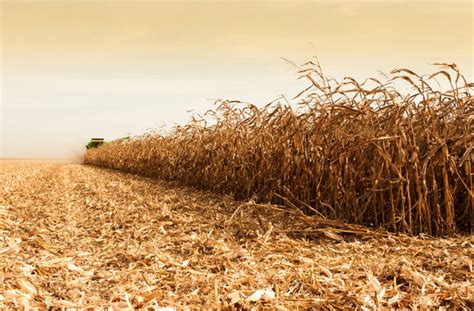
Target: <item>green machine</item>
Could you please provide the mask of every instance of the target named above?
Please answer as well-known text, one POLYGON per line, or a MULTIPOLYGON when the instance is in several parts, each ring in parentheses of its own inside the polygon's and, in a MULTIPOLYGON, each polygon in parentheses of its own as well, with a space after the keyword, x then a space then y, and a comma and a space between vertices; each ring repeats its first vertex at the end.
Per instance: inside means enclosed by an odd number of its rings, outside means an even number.
POLYGON ((93 149, 98 147, 104 144, 105 142, 106 141, 102 138, 91 138, 91 139, 87 145, 86 144, 86 149, 93 149))

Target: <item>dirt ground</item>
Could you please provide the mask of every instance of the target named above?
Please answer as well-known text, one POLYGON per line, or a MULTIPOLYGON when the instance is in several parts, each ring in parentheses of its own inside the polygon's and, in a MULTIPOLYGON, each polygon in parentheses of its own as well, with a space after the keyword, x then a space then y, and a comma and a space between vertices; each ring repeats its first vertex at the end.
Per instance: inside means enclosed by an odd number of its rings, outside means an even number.
POLYGON ((323 309, 451 307, 472 308, 474 304, 473 273, 472 265, 474 238, 470 236, 442 239, 423 237, 414 238, 358 229, 350 230, 335 224, 310 221, 295 212, 286 212, 279 208, 246 202, 235 202, 231 198, 188 189, 167 183, 108 170, 76 164, 17 162, 0 162, 0 308, 39 307, 91 308, 115 310, 150 307, 156 309, 183 309, 200 307, 241 308, 247 309, 265 307, 284 309, 307 308, 323 309))

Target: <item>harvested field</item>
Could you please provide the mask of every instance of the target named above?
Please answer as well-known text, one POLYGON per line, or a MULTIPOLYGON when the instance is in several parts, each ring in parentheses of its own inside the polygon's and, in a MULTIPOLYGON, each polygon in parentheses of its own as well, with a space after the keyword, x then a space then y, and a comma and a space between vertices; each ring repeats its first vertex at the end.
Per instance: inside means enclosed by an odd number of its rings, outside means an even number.
POLYGON ((235 201, 228 197, 189 189, 164 182, 110 170, 74 164, 28 163, 5 163, 0 164, 0 308, 39 307, 112 307, 116 310, 150 306, 186 308, 199 307, 236 307, 319 308, 354 309, 363 306, 385 308, 432 307, 436 306, 472 308, 474 303, 472 259, 474 255, 472 235, 447 238, 410 237, 366 230, 360 227, 303 215, 295 209, 284 209, 278 206, 235 201))
POLYGON ((272 202, 292 208, 296 207, 308 214, 414 235, 421 233, 437 236, 450 236, 458 232, 471 233, 474 226, 473 135, 474 98, 471 93, 474 84, 465 80, 455 64, 438 64, 440 70, 426 75, 419 75, 407 69, 394 70, 385 82, 371 77, 362 83, 348 77, 339 82, 324 75, 319 65, 312 61, 299 68, 300 76, 310 85, 297 96, 299 106, 289 105, 284 99, 262 108, 234 101, 221 101, 216 111, 208 111, 207 116, 167 134, 150 133, 126 142, 113 143, 88 151, 85 156, 86 163, 177 182, 201 189, 234 195, 238 199, 254 199, 260 203, 272 202), (440 82, 449 85, 443 88, 440 82))

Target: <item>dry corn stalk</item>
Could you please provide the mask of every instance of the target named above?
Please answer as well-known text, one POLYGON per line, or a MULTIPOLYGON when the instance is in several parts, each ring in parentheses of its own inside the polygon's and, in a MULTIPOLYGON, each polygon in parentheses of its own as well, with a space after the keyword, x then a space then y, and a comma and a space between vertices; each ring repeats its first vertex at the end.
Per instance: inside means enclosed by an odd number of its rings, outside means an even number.
POLYGON ((169 135, 147 134, 128 141, 111 144, 86 152, 85 163, 107 167, 167 180, 177 181, 185 185, 225 193, 233 193, 238 200, 254 198, 261 202, 271 202, 301 209, 305 213, 412 234, 450 235, 458 231, 471 232, 474 222, 473 182, 472 178, 474 102, 471 93, 474 83, 468 83, 454 64, 435 64, 442 69, 429 76, 420 76, 408 69, 392 70, 392 78, 384 82, 371 78, 361 83, 349 77, 339 82, 324 75, 318 62, 311 61, 299 67, 299 74, 310 83, 295 99, 299 101, 298 107, 278 102, 261 108, 235 101, 218 101, 216 109, 187 125, 176 127, 169 135), (441 76, 451 87, 447 90, 433 87, 441 76), (404 93, 393 86, 406 82, 412 89, 404 93))

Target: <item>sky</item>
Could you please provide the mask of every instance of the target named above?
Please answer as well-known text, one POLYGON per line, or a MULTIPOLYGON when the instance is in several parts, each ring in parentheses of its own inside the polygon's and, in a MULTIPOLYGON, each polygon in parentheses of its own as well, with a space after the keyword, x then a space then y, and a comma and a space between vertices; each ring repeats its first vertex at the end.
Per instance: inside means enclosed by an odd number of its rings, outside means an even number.
POLYGON ((17 1, 0 0, 0 157, 69 158, 84 153, 84 146, 91 137, 117 138, 126 135, 138 135, 150 130, 189 122, 192 112, 203 113, 213 107, 214 99, 236 99, 263 105, 284 94, 290 98, 306 87, 306 83, 297 79, 295 68, 281 58, 302 63, 317 55, 326 74, 338 78, 350 76, 362 79, 402 67, 429 74, 436 69, 429 64, 436 62, 456 63, 470 82, 473 74, 473 5, 471 1, 336 1, 134 1, 17 1))

